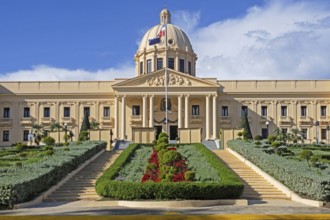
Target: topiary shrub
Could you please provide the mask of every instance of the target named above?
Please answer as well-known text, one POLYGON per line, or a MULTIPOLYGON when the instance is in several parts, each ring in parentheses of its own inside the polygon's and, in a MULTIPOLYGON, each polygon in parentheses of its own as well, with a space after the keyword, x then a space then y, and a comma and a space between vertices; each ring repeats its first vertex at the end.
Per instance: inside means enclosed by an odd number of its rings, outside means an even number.
POLYGON ((89 132, 85 130, 84 130, 80 132, 78 137, 78 141, 85 141, 89 140, 89 132))
POLYGON ((271 145, 271 143, 272 143, 276 140, 276 136, 270 135, 269 134, 268 139, 271 145))
POLYGON ((44 153, 46 154, 44 155, 51 156, 54 154, 54 150, 48 150, 44 153))
POLYGON ((44 143, 49 146, 54 146, 55 142, 55 139, 49 136, 45 137, 44 136, 43 141, 44 143))
POLYGON ((186 171, 185 174, 185 180, 188 181, 194 181, 195 179, 195 175, 197 174, 193 171, 186 171))
POLYGON ((16 143, 15 149, 18 151, 22 151, 26 149, 27 147, 27 145, 19 142, 20 143, 16 143))
POLYGON ((51 146, 46 146, 42 149, 45 151, 52 150, 53 152, 54 148, 51 146))
POLYGON ((172 165, 176 162, 182 159, 182 157, 180 153, 176 151, 172 150, 170 151, 168 151, 163 155, 161 163, 164 164, 168 165, 172 165))

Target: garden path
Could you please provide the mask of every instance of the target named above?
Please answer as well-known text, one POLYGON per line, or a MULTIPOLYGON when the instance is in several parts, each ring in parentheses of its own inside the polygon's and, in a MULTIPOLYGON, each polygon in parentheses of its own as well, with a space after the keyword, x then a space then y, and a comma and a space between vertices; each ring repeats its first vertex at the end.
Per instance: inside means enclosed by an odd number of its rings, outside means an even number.
POLYGON ((122 151, 120 149, 115 151, 106 151, 101 155, 81 170, 60 187, 46 198, 44 201, 63 201, 86 200, 97 200, 101 198, 95 191, 95 183, 97 179, 116 159, 122 151))
POLYGON ((212 150, 231 170, 239 176, 242 181, 244 185, 244 190, 241 198, 252 200, 277 199, 289 199, 288 197, 272 185, 265 179, 241 161, 227 150, 212 150))

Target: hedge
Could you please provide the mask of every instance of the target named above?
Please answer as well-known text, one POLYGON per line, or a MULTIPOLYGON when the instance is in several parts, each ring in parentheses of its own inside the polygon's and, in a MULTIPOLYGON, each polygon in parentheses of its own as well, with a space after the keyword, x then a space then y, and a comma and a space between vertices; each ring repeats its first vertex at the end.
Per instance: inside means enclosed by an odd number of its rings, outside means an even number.
POLYGON ((326 201, 330 201, 330 189, 329 168, 324 171, 317 170, 314 168, 309 168, 306 161, 298 161, 289 159, 273 154, 268 154, 263 152, 261 148, 256 148, 254 144, 246 142, 239 140, 232 140, 228 142, 228 146, 233 150, 240 154, 248 160, 256 165, 292 190, 296 193, 302 196, 317 200, 326 201))
POLYGON ((41 192, 47 189, 58 182, 69 173, 79 166, 79 165, 92 157, 97 153, 106 148, 106 142, 89 141, 77 146, 72 144, 67 152, 63 147, 55 148, 55 153, 51 156, 47 156, 40 162, 32 164, 28 164, 21 167, 6 167, 0 169, 0 206, 12 207, 14 204, 24 202, 29 200, 36 196, 41 192))
POLYGON ((207 149, 204 145, 199 145, 207 160, 211 164, 219 171, 220 181, 206 182, 161 182, 157 183, 149 181, 144 183, 134 182, 128 182, 117 180, 115 180, 122 166, 129 161, 135 150, 143 146, 138 144, 131 144, 118 158, 112 166, 106 170, 102 176, 96 181, 96 190, 99 195, 116 199, 132 200, 151 199, 163 200, 172 199, 215 199, 238 198, 242 194, 244 187, 239 178, 229 171, 212 152, 207 149))

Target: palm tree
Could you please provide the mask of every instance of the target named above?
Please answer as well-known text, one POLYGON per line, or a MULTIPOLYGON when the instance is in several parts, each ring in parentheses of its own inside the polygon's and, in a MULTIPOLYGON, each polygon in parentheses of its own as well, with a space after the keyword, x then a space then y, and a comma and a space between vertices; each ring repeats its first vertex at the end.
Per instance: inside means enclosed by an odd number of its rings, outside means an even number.
POLYGON ((33 134, 34 136, 34 140, 37 145, 39 145, 40 142, 43 136, 43 132, 42 130, 43 126, 38 124, 33 124, 32 127, 34 130, 33 134))
POLYGON ((291 129, 292 136, 293 142, 294 143, 298 143, 299 140, 302 141, 302 133, 299 129, 295 128, 291 129))
POLYGON ((50 130, 53 131, 59 131, 63 128, 61 124, 58 122, 53 122, 50 127, 50 130))

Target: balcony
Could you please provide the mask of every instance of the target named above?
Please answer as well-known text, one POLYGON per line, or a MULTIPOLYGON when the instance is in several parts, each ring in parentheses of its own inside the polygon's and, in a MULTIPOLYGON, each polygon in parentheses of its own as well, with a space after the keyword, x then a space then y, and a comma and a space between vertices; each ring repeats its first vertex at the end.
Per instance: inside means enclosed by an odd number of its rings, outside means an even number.
POLYGON ((3 127, 10 127, 12 123, 12 119, 10 118, 1 118, 0 121, 0 126, 3 127))
POLYGON ((114 122, 114 118, 112 117, 102 117, 101 120, 100 125, 101 123, 101 126, 105 127, 110 126, 108 127, 113 126, 114 122))
POLYGON ((142 123, 142 115, 131 115, 130 122, 132 124, 138 124, 142 123))
POLYGON ((69 124, 69 126, 73 124, 73 120, 72 117, 62 117, 61 120, 61 124, 63 124, 67 123, 68 126, 69 124))
POLYGON ((267 120, 269 123, 273 120, 270 116, 260 116, 260 122, 259 120, 260 125, 266 125, 267 120))
POLYGON ((44 125, 48 125, 52 123, 53 119, 50 117, 42 117, 41 119, 41 123, 44 125))
POLYGON ((299 121, 299 125, 312 125, 313 123, 311 117, 307 116, 302 116, 298 119, 299 121))
POLYGON ((23 117, 22 119, 21 117, 20 125, 23 126, 31 126, 32 124, 32 117, 23 117))
POLYGON ((321 116, 320 119, 320 125, 330 125, 330 116, 321 116))
POLYGON ((201 124, 202 122, 202 117, 199 115, 192 115, 190 118, 190 123, 193 124, 201 124))
POLYGON ((220 119, 220 124, 223 125, 231 125, 231 118, 227 116, 221 116, 220 119))
POLYGON ((280 125, 284 125, 288 126, 292 125, 292 118, 288 116, 280 116, 280 120, 279 123, 280 125))

